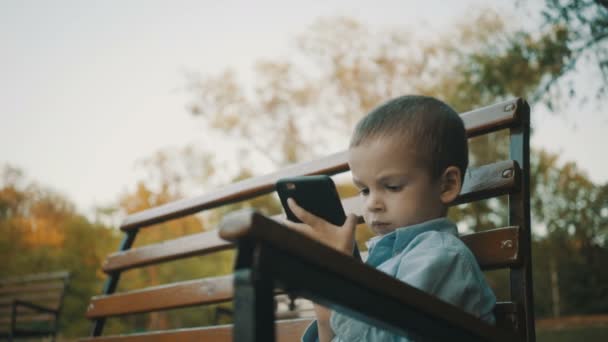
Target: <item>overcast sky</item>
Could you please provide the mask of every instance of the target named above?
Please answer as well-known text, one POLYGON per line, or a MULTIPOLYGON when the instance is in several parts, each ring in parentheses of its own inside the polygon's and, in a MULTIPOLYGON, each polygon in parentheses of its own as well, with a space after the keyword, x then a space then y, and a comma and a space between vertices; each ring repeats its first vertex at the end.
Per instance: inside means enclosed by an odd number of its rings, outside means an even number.
MULTIPOLYGON (((203 135, 199 122, 190 116, 186 108, 191 95, 184 90, 186 70, 213 73, 228 67, 244 73, 261 57, 276 58, 289 56, 295 36, 305 31, 319 17, 345 15, 359 20, 373 30, 394 27, 440 30, 458 18, 466 17, 471 8, 485 2, 472 0, 455 2, 437 0, 415 1, 352 1, 312 0, 296 2, 284 1, 50 1, 0 0, 0 165, 6 163, 24 170, 29 178, 63 193, 83 211, 116 201, 122 191, 133 187, 137 178, 135 163, 162 148, 200 143, 203 135)), ((534 113, 536 122, 543 122, 535 130, 533 145, 561 153, 563 160, 576 160, 595 182, 608 182, 608 162, 603 158, 608 122, 597 106, 589 105, 568 118, 555 118, 542 113, 534 113)), ((513 13, 511 1, 490 2, 504 13, 513 13)))

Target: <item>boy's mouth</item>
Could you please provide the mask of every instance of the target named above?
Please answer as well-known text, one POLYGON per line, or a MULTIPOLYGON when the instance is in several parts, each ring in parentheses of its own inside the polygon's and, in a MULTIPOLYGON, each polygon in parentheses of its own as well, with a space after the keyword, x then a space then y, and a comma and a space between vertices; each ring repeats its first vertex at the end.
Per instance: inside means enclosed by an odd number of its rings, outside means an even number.
POLYGON ((390 223, 378 221, 372 221, 371 226, 372 229, 381 231, 385 229, 390 226, 390 223))

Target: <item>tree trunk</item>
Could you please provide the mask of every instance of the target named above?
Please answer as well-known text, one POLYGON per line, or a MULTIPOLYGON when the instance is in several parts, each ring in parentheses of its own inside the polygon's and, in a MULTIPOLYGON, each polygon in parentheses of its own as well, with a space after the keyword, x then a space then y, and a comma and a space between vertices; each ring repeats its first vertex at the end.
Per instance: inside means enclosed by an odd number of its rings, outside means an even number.
POLYGON ((550 271, 551 289, 552 307, 553 317, 560 317, 560 300, 558 275, 558 270, 557 265, 554 258, 551 258, 549 263, 550 271))

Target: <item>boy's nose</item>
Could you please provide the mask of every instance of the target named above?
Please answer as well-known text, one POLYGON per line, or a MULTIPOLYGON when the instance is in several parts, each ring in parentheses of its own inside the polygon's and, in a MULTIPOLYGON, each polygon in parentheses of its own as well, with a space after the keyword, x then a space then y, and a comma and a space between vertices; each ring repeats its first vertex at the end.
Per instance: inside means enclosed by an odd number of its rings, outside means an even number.
POLYGON ((380 211, 384 209, 384 206, 380 198, 376 195, 374 195, 370 194, 368 197, 366 202, 367 210, 371 212, 376 212, 380 211))

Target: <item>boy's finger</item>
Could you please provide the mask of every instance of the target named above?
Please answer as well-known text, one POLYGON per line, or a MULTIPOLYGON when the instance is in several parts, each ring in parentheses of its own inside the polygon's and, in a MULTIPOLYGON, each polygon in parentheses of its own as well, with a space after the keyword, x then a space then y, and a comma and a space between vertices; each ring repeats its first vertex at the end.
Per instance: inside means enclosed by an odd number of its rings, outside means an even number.
POLYGON ((312 214, 299 206, 292 198, 288 198, 287 203, 289 207, 297 218, 311 227, 316 228, 323 220, 316 216, 317 215, 312 214))
POLYGON ((343 227, 349 230, 350 230, 354 231, 356 227, 358 221, 358 217, 354 214, 348 214, 348 216, 347 216, 344 224, 343 227))
POLYGON ((351 236, 349 237, 354 237, 356 227, 358 222, 358 218, 357 216, 353 214, 349 214, 346 218, 346 219, 342 227, 344 232, 348 232, 347 235, 351 236))

